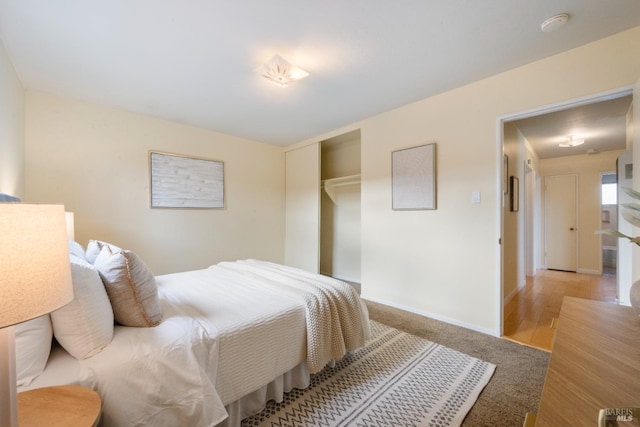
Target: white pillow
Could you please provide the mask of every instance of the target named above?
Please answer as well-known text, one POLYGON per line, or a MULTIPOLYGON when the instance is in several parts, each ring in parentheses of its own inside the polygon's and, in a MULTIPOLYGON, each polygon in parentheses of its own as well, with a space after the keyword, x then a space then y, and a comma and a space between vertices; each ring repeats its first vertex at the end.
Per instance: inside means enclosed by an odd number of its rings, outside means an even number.
POLYGON ((49 313, 31 320, 16 325, 14 329, 15 333, 16 369, 17 386, 27 386, 39 375, 44 371, 51 350, 53 333, 49 313))
POLYGON ((74 291, 74 299, 68 304, 50 314, 52 322, 54 335, 63 348, 76 359, 86 359, 98 353, 111 342, 113 336, 114 324, 113 312, 108 297, 96 268, 86 261, 74 255, 70 255, 71 272, 74 291))
POLYGON ((110 243, 98 240, 90 240, 87 246, 85 256, 88 261, 92 264, 94 264, 96 259, 104 247, 108 247, 113 253, 118 252, 122 250, 121 248, 110 243))
POLYGON ((76 256, 84 260, 86 260, 85 250, 84 249, 81 244, 75 241, 71 240, 68 241, 69 254, 71 255, 71 254, 76 256))
POLYGON ((115 320, 121 325, 139 327, 152 327, 158 325, 162 319, 161 307, 157 293, 157 288, 155 277, 152 272, 136 254, 127 250, 114 252, 108 247, 104 247, 95 261, 95 266, 98 270, 102 279, 112 306, 115 320))

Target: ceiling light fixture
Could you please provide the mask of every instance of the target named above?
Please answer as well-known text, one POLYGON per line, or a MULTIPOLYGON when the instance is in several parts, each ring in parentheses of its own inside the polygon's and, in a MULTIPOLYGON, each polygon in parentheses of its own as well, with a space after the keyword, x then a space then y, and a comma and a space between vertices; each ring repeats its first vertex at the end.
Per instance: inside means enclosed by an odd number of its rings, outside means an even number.
POLYGON ((310 74, 309 73, 293 65, 280 56, 276 54, 259 69, 261 75, 279 86, 284 87, 291 83, 306 77, 310 74))
POLYGON ((560 28, 566 24, 569 18, 569 14, 565 13, 561 13, 553 16, 545 20, 541 25, 541 30, 544 32, 551 32, 556 30, 560 28))
POLYGON ((581 145, 585 142, 584 139, 579 139, 572 135, 566 138, 566 142, 562 143, 559 144, 559 147, 567 148, 568 147, 573 147, 581 145))

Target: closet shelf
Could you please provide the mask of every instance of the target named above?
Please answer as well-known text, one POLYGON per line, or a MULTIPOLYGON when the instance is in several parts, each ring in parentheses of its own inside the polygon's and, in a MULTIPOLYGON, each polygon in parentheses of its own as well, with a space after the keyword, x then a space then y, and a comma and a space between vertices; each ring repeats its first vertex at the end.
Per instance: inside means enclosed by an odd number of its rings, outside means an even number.
POLYGON ((334 203, 336 203, 335 193, 337 188, 342 187, 356 185, 360 185, 361 176, 359 174, 353 175, 322 180, 322 187, 334 203))

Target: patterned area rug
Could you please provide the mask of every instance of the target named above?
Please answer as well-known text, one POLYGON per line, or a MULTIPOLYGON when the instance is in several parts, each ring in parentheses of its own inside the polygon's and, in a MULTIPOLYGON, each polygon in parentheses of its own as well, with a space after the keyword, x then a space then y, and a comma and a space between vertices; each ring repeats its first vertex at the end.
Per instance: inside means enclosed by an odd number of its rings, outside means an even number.
POLYGON ((353 353, 337 363, 312 376, 311 385, 305 390, 294 390, 286 394, 282 403, 270 402, 261 413, 243 420, 242 427, 257 426, 261 427, 342 426, 459 426, 496 370, 494 365, 421 338, 372 321, 372 337, 365 347, 353 353))

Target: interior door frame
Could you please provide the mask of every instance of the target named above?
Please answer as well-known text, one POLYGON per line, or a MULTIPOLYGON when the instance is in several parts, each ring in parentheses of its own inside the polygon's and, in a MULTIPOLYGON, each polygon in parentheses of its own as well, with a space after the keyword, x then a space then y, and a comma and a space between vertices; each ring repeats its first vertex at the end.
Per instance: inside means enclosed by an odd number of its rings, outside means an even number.
POLYGON ((502 243, 504 236, 504 223, 503 206, 504 196, 502 191, 503 179, 502 174, 503 166, 504 123, 580 106, 610 100, 629 95, 634 95, 634 85, 629 85, 620 88, 563 101, 544 106, 504 115, 496 118, 496 146, 495 157, 496 163, 495 178, 496 198, 496 217, 500 234, 497 239, 498 243, 496 268, 500 271, 498 282, 495 287, 495 297, 497 301, 498 312, 495 314, 500 336, 504 335, 504 300, 503 296, 504 290, 504 247, 502 243))

